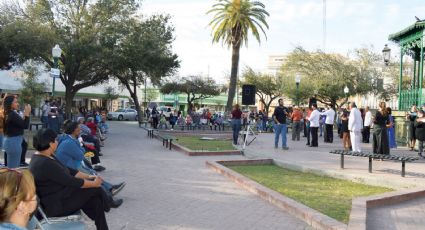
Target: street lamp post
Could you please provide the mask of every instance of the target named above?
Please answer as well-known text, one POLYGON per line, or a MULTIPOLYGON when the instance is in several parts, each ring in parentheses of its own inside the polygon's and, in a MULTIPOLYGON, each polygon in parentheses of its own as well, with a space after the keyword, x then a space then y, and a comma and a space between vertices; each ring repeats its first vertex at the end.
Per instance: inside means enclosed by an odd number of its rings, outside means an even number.
POLYGON ((301 79, 301 76, 297 73, 295 78, 296 86, 296 95, 297 101, 297 105, 298 107, 300 103, 299 100, 299 87, 301 79))
POLYGON ((346 101, 348 101, 348 97, 349 89, 347 86, 345 86, 344 91, 344 93, 346 97, 346 101))
POLYGON ((389 48, 387 44, 386 43, 382 51, 383 55, 383 57, 385 65, 389 66, 387 65, 389 65, 391 53, 391 49, 389 48))
POLYGON ((53 98, 55 95, 55 79, 60 76, 60 71, 58 67, 58 61, 61 56, 62 51, 58 44, 56 44, 55 47, 52 48, 52 54, 54 62, 54 68, 51 69, 51 73, 53 78, 52 95, 53 98))

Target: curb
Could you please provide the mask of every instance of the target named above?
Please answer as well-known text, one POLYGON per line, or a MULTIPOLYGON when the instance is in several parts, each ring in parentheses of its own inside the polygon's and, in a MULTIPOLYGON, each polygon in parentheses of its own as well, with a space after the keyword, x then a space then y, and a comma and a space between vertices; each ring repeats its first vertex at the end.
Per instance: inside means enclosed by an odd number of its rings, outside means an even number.
POLYGON ((214 151, 194 151, 187 148, 183 146, 176 143, 173 143, 172 149, 173 147, 174 149, 184 153, 189 156, 217 156, 236 155, 243 155, 241 151, 239 150, 232 150, 214 151))
POLYGON ((206 166, 230 179, 240 186, 257 195, 264 200, 282 209, 307 223, 315 229, 326 230, 343 230, 347 229, 347 225, 344 224, 315 210, 300 203, 266 187, 244 176, 229 169, 224 166, 247 165, 270 164, 275 162, 271 159, 258 159, 256 160, 246 160, 228 161, 206 162, 206 166))

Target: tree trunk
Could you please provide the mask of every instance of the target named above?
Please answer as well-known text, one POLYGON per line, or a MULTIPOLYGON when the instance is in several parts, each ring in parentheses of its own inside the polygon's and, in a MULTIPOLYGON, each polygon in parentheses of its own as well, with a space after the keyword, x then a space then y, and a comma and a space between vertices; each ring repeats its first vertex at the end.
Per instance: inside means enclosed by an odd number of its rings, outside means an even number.
POLYGON ((71 112, 73 99, 75 96, 76 92, 73 91, 72 87, 66 87, 65 94, 65 101, 66 105, 65 110, 65 118, 68 119, 72 119, 72 114, 71 112))
POLYGON ((231 74, 230 78, 229 91, 228 100, 226 106, 226 112, 230 112, 232 109, 234 97, 235 97, 237 82, 238 69, 240 52, 240 43, 236 45, 232 45, 232 55, 231 74))
POLYGON ((140 125, 142 121, 144 116, 143 116, 140 105, 138 102, 138 97, 136 93, 134 94, 132 94, 132 98, 135 102, 135 106, 138 116, 138 122, 140 125))
POLYGON ((187 106, 188 104, 187 113, 188 114, 190 115, 192 111, 193 107, 193 105, 192 101, 190 97, 190 93, 188 93, 187 96, 187 106))

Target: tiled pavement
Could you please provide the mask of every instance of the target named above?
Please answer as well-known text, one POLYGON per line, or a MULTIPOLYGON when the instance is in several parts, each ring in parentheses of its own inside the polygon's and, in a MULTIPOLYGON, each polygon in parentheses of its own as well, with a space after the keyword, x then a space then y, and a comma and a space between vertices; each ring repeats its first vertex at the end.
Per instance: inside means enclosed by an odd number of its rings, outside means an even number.
POLYGON ((295 218, 242 189, 226 178, 205 167, 205 160, 218 160, 241 159, 243 156, 213 157, 189 157, 179 152, 166 150, 160 141, 148 139, 146 133, 133 122, 110 122, 111 130, 103 152, 102 163, 108 169, 101 175, 108 181, 117 182, 125 180, 127 184, 126 188, 117 195, 125 200, 123 205, 107 214, 108 223, 111 230, 122 229, 222 229, 228 230, 237 229, 283 229, 287 230, 310 229, 304 222, 295 218))
POLYGON ((425 228, 425 220, 424 216, 425 210, 425 198, 421 198, 398 204, 394 205, 383 206, 371 209, 368 210, 367 227, 368 230, 378 230, 382 229, 389 230, 417 230, 425 228))

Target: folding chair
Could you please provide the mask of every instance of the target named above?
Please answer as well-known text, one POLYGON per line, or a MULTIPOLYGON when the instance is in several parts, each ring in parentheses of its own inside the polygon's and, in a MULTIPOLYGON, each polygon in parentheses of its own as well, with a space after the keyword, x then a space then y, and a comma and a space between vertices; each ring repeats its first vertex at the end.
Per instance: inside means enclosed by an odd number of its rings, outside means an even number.
POLYGON ((41 230, 86 230, 86 227, 82 219, 81 211, 79 211, 75 214, 63 217, 52 217, 48 218, 44 212, 41 207, 38 207, 38 211, 41 215, 42 216, 42 220, 38 220, 36 217, 37 221, 37 225, 40 229, 41 230))

